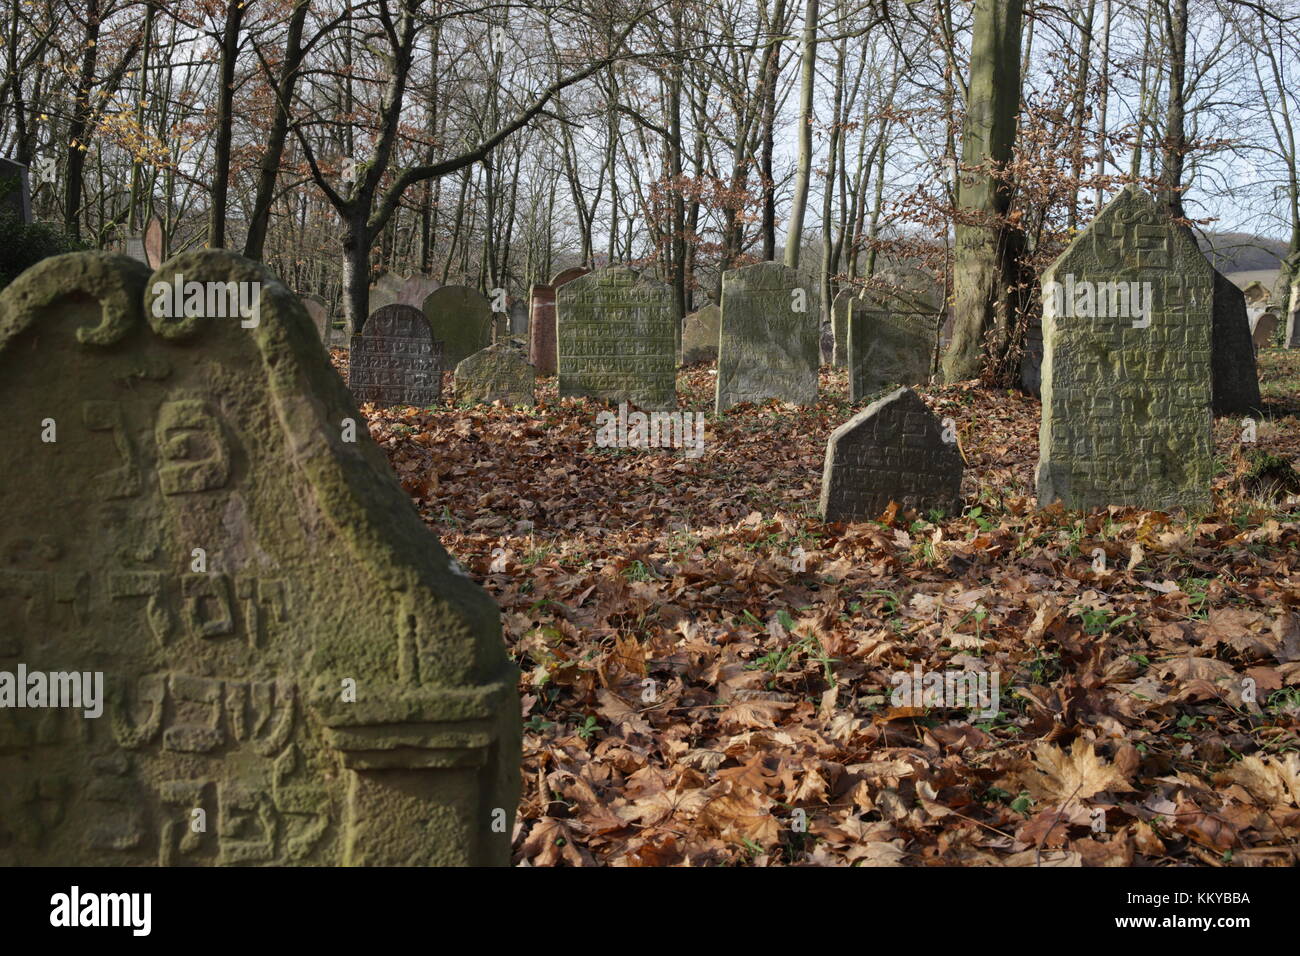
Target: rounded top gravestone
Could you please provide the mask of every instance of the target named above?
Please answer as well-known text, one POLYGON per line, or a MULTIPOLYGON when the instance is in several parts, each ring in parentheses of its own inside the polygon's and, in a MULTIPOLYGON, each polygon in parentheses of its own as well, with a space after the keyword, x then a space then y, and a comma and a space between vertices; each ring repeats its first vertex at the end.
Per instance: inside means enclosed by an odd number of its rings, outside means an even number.
POLYGON ((442 344, 435 340, 423 313, 412 306, 393 304, 379 309, 367 319, 360 333, 353 335, 349 355, 349 387, 358 402, 372 402, 385 407, 406 404, 425 406, 437 405, 441 400, 442 344))
POLYGON ((122 256, 83 252, 46 259, 0 293, 0 394, 6 407, 0 529, 0 693, 14 673, 55 675, 39 698, 0 711, 0 865, 443 865, 509 862, 511 825, 497 833, 492 818, 512 815, 517 801, 520 724, 516 670, 506 658, 496 605, 455 563, 421 521, 324 353, 296 296, 261 266, 220 250, 172 258, 156 273, 122 256))
POLYGON ((422 306, 424 315, 436 339, 444 343, 444 361, 448 367, 454 367, 466 358, 491 344, 492 314, 490 301, 477 290, 465 286, 453 285, 439 288, 424 299, 422 306))

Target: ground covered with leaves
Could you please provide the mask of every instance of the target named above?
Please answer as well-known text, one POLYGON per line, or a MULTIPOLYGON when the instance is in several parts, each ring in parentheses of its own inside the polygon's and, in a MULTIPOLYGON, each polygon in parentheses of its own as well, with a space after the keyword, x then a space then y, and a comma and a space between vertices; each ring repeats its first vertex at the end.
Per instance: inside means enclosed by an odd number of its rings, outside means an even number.
POLYGON ((713 368, 693 366, 678 377, 681 408, 708 412, 705 454, 596 447, 596 403, 557 398, 553 378, 542 383, 537 408, 366 409, 371 431, 432 530, 502 607, 504 636, 522 672, 525 766, 514 860, 531 865, 1295 865, 1300 834, 1300 491, 1259 479, 1300 465, 1300 354, 1271 351, 1260 356, 1266 409, 1248 443, 1240 419, 1215 422, 1221 468, 1212 512, 1190 516, 1115 508, 1085 513, 1038 509, 1032 492, 1040 405, 1024 395, 961 385, 918 390, 938 416, 955 420, 966 464, 962 515, 889 513, 876 522, 825 526, 815 515, 827 436, 851 414, 843 373, 823 369, 821 402, 805 409, 773 403, 712 416, 713 368), (998 712, 892 704, 894 674, 985 671, 1001 688, 998 712))

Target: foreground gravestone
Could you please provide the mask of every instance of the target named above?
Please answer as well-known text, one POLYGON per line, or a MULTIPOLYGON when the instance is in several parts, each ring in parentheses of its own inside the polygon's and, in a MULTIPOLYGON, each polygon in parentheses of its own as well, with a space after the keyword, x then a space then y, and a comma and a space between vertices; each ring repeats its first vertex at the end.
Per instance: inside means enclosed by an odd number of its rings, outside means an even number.
POLYGON ((1261 403, 1254 349, 1247 313, 1246 300, 1242 290, 1215 269, 1213 277, 1212 382, 1212 407, 1215 415, 1254 413, 1260 409, 1261 403))
POLYGON ((563 271, 554 276, 548 284, 535 284, 530 289, 529 334, 529 359, 540 375, 556 375, 556 338, 555 307, 557 290, 564 285, 589 273, 586 268, 574 267, 563 271))
POLYGON ((423 312, 408 305, 393 304, 382 308, 367 319, 360 333, 352 336, 349 353, 349 387, 357 402, 371 402, 384 407, 403 405, 431 406, 440 403, 441 379, 444 356, 442 344, 434 339, 423 312))
POLYGON ((566 282, 558 289, 556 300, 557 371, 560 397, 583 396, 605 401, 626 402, 644 409, 658 410, 676 408, 676 345, 671 287, 624 267, 612 266, 566 282))
POLYGON ((9 211, 20 223, 30 224, 32 220, 30 192, 29 170, 26 165, 6 159, 0 158, 0 210, 9 211))
POLYGON ((902 387, 876 401, 834 430, 827 444, 819 508, 824 522, 875 520, 893 503, 922 512, 937 508, 951 514, 959 509, 963 463, 953 432, 946 429, 911 388, 902 387))
POLYGON ((1213 464, 1211 389, 1213 270, 1190 236, 1172 223, 1143 191, 1130 186, 1117 195, 1044 273, 1042 404, 1037 485, 1040 508, 1059 500, 1072 510, 1119 505, 1161 510, 1208 506, 1213 464))
POLYGON ((465 359, 456 366, 453 377, 455 399, 458 403, 487 404, 498 401, 508 405, 533 405, 536 373, 520 351, 506 341, 493 345, 465 359))
MULTIPOLYGON (((294 294, 258 265, 221 251, 175 257, 156 274, 124 257, 86 252, 44 260, 0 294, 0 393, 5 403, 0 590, 0 695, 23 668, 31 704, 34 674, 82 675, 89 698, 47 697, 44 706, 0 707, 0 865, 384 865, 507 864, 519 786, 520 730, 517 671, 507 660, 496 608, 427 531, 320 348, 294 294), (173 276, 250 290, 257 314, 168 316, 166 285, 173 276)), ((50 687, 76 688, 70 676, 50 687)))
POLYGON ((492 314, 489 300, 475 289, 455 285, 438 288, 423 300, 423 313, 435 338, 444 343, 444 363, 452 368, 461 361, 491 344, 492 314))
POLYGON ((682 364, 693 364, 717 359, 721 317, 720 307, 714 303, 686 316, 682 344, 682 364))
POLYGON ((852 300, 848 316, 847 342, 850 402, 860 401, 888 386, 926 384, 932 373, 940 315, 901 312, 873 297, 852 300))
POLYGON ((816 290, 801 286, 796 271, 776 262, 764 262, 724 272, 722 286, 721 323, 715 407, 718 414, 742 402, 760 403, 771 398, 802 405, 816 402, 820 345, 820 308, 816 290))
POLYGON ((1275 313, 1265 312, 1256 317, 1252 331, 1252 341, 1256 349, 1272 347, 1275 340, 1279 322, 1275 313))

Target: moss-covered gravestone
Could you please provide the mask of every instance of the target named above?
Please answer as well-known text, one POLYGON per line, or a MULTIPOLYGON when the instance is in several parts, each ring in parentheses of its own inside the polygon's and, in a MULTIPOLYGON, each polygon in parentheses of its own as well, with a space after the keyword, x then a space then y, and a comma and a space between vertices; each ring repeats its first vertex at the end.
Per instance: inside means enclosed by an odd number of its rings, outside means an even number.
POLYGON ((816 402, 820 351, 820 308, 817 290, 800 284, 796 271, 776 262, 763 262, 723 273, 721 305, 722 311, 715 407, 718 414, 737 404, 747 402, 760 403, 771 398, 802 405, 816 402))
POLYGON ((367 319, 361 332, 352 336, 349 354, 349 388, 358 403, 371 402, 384 407, 403 405, 431 406, 440 403, 443 347, 432 335, 423 313, 412 306, 393 304, 382 308, 367 319))
POLYGON ((900 388, 873 403, 836 429, 828 439, 819 507, 823 520, 830 522, 878 519, 894 501, 904 508, 925 512, 938 508, 952 515, 959 510, 963 462, 956 444, 955 432, 946 428, 910 388, 900 388))
POLYGON ((627 402, 647 410, 675 409, 676 340, 671 287, 643 276, 628 268, 615 266, 584 275, 562 285, 556 294, 557 369, 560 397, 585 396, 606 401, 627 402))
POLYGON ((439 288, 424 299, 423 312, 435 338, 444 343, 444 361, 447 367, 453 368, 466 358, 491 344, 492 314, 489 300, 477 290, 464 286, 453 285, 439 288))
POLYGON ((685 317, 682 348, 683 352, 682 359, 684 365, 717 359, 721 316, 720 306, 710 304, 685 317))
POLYGON ((498 400, 508 405, 533 405, 536 373, 519 349, 506 342, 501 342, 480 351, 461 362, 454 371, 454 392, 457 403, 478 403, 489 404, 498 400))
POLYGON ((864 299, 854 299, 847 318, 847 342, 850 401, 861 401, 889 385, 925 385, 932 374, 940 315, 902 312, 870 296, 864 299))
POLYGON ((5 449, 0 501, 0 700, 8 678, 25 671, 27 704, 37 703, 32 674, 79 674, 90 692, 102 674, 103 696, 46 698, 45 705, 0 708, 0 865, 416 865, 506 863, 519 788, 520 721, 515 669, 506 658, 496 607, 447 554, 419 518, 331 367, 296 296, 258 265, 217 250, 173 258, 153 275, 130 259, 90 252, 49 259, 27 272, 0 296, 0 394, 5 449), (178 314, 170 286, 174 275, 207 290, 209 303, 178 314), (233 291, 253 306, 235 312, 233 291))
POLYGON ((1212 379, 1212 405, 1215 415, 1254 414, 1261 408, 1261 399, 1245 294, 1230 280, 1215 269, 1213 291, 1212 379))
POLYGON ((1130 186, 1114 198, 1044 273, 1042 398, 1037 485, 1040 507, 1061 500, 1069 509, 1119 505, 1161 510, 1208 506, 1213 464, 1211 393, 1213 269, 1187 233, 1175 226, 1146 194, 1130 186))

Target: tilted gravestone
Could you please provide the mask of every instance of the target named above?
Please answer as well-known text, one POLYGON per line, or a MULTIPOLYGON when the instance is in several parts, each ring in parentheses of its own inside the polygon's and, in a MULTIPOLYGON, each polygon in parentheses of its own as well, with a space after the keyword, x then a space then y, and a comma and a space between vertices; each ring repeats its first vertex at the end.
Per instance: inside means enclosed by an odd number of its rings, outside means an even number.
POLYGON ((330 321, 327 306, 323 298, 315 294, 308 294, 300 297, 301 304, 316 328, 322 342, 328 344, 330 321))
POLYGON ((218 250, 175 257, 156 274, 124 257, 88 252, 46 259, 0 293, 0 389, 5 403, 0 598, 0 865, 413 865, 509 863, 512 820, 519 794, 520 724, 516 669, 507 661, 496 607, 424 526, 322 351, 294 293, 258 265, 218 250), (173 274, 208 287, 207 304, 189 316, 168 307, 173 274), (249 294, 253 312, 226 309, 228 283, 249 294), (24 706, 14 703, 20 673, 24 706))
POLYGON ((710 304, 686 316, 682 346, 682 364, 693 364, 717 359, 721 317, 720 307, 715 304, 710 304))
POLYGON ((554 276, 548 284, 535 284, 530 289, 529 334, 529 359, 540 375, 556 375, 556 331, 555 308, 557 290, 565 284, 586 274, 590 271, 579 266, 562 271, 554 276))
POLYGON ((676 347, 674 307, 671 287, 624 267, 612 266, 567 282, 558 289, 556 300, 557 369, 560 397, 584 396, 607 401, 626 402, 644 409, 659 410, 676 408, 676 347))
POLYGON ((1278 320, 1276 314, 1269 312, 1264 312, 1256 317, 1252 331, 1252 338, 1253 344, 1256 349, 1272 347, 1277 334, 1278 320))
POLYGON ((1213 281, 1212 381, 1212 408, 1216 415, 1256 413, 1261 406, 1258 378, 1245 297, 1241 290, 1225 276, 1215 270, 1213 281))
POLYGON ((715 406, 718 415, 737 403, 759 403, 772 398, 801 405, 814 404, 817 398, 820 339, 820 310, 817 290, 799 285, 798 273, 780 263, 764 262, 724 272, 722 285, 721 324, 715 406))
POLYGON ((26 165, 6 159, 0 158, 0 208, 13 214, 19 223, 28 224, 32 222, 29 170, 26 165))
POLYGON ((934 314, 902 313, 870 296, 864 299, 853 299, 849 313, 847 341, 850 401, 858 402, 890 385, 918 385, 927 383, 932 373, 940 315, 934 314))
POLYGON ((1059 501, 1071 509, 1119 505, 1161 510, 1208 506, 1213 464, 1211 381, 1213 270, 1191 237, 1172 223, 1143 191, 1130 186, 1117 195, 1044 273, 1042 403, 1037 480, 1039 506, 1059 501))
POLYGON ((423 312, 435 338, 444 343, 444 360, 447 366, 453 368, 461 361, 491 344, 492 314, 489 300, 478 291, 465 286, 452 285, 439 288, 424 299, 423 312))
POLYGON ((352 336, 349 353, 349 388, 358 403, 371 402, 384 407, 407 404, 421 406, 437 405, 441 398, 441 378, 444 356, 442 344, 434 339, 423 312, 411 306, 395 304, 383 307, 367 319, 361 332, 352 336))
POLYGON ((819 508, 824 522, 874 520, 884 513, 892 500, 904 508, 924 512, 938 508, 950 514, 959 511, 963 463, 954 432, 944 426, 914 392, 904 386, 877 400, 836 429, 827 443, 819 508))
POLYGON ((459 403, 478 403, 489 404, 498 400, 508 405, 533 405, 536 373, 521 352, 505 341, 493 345, 467 358, 456 366, 453 377, 455 400, 459 403))

